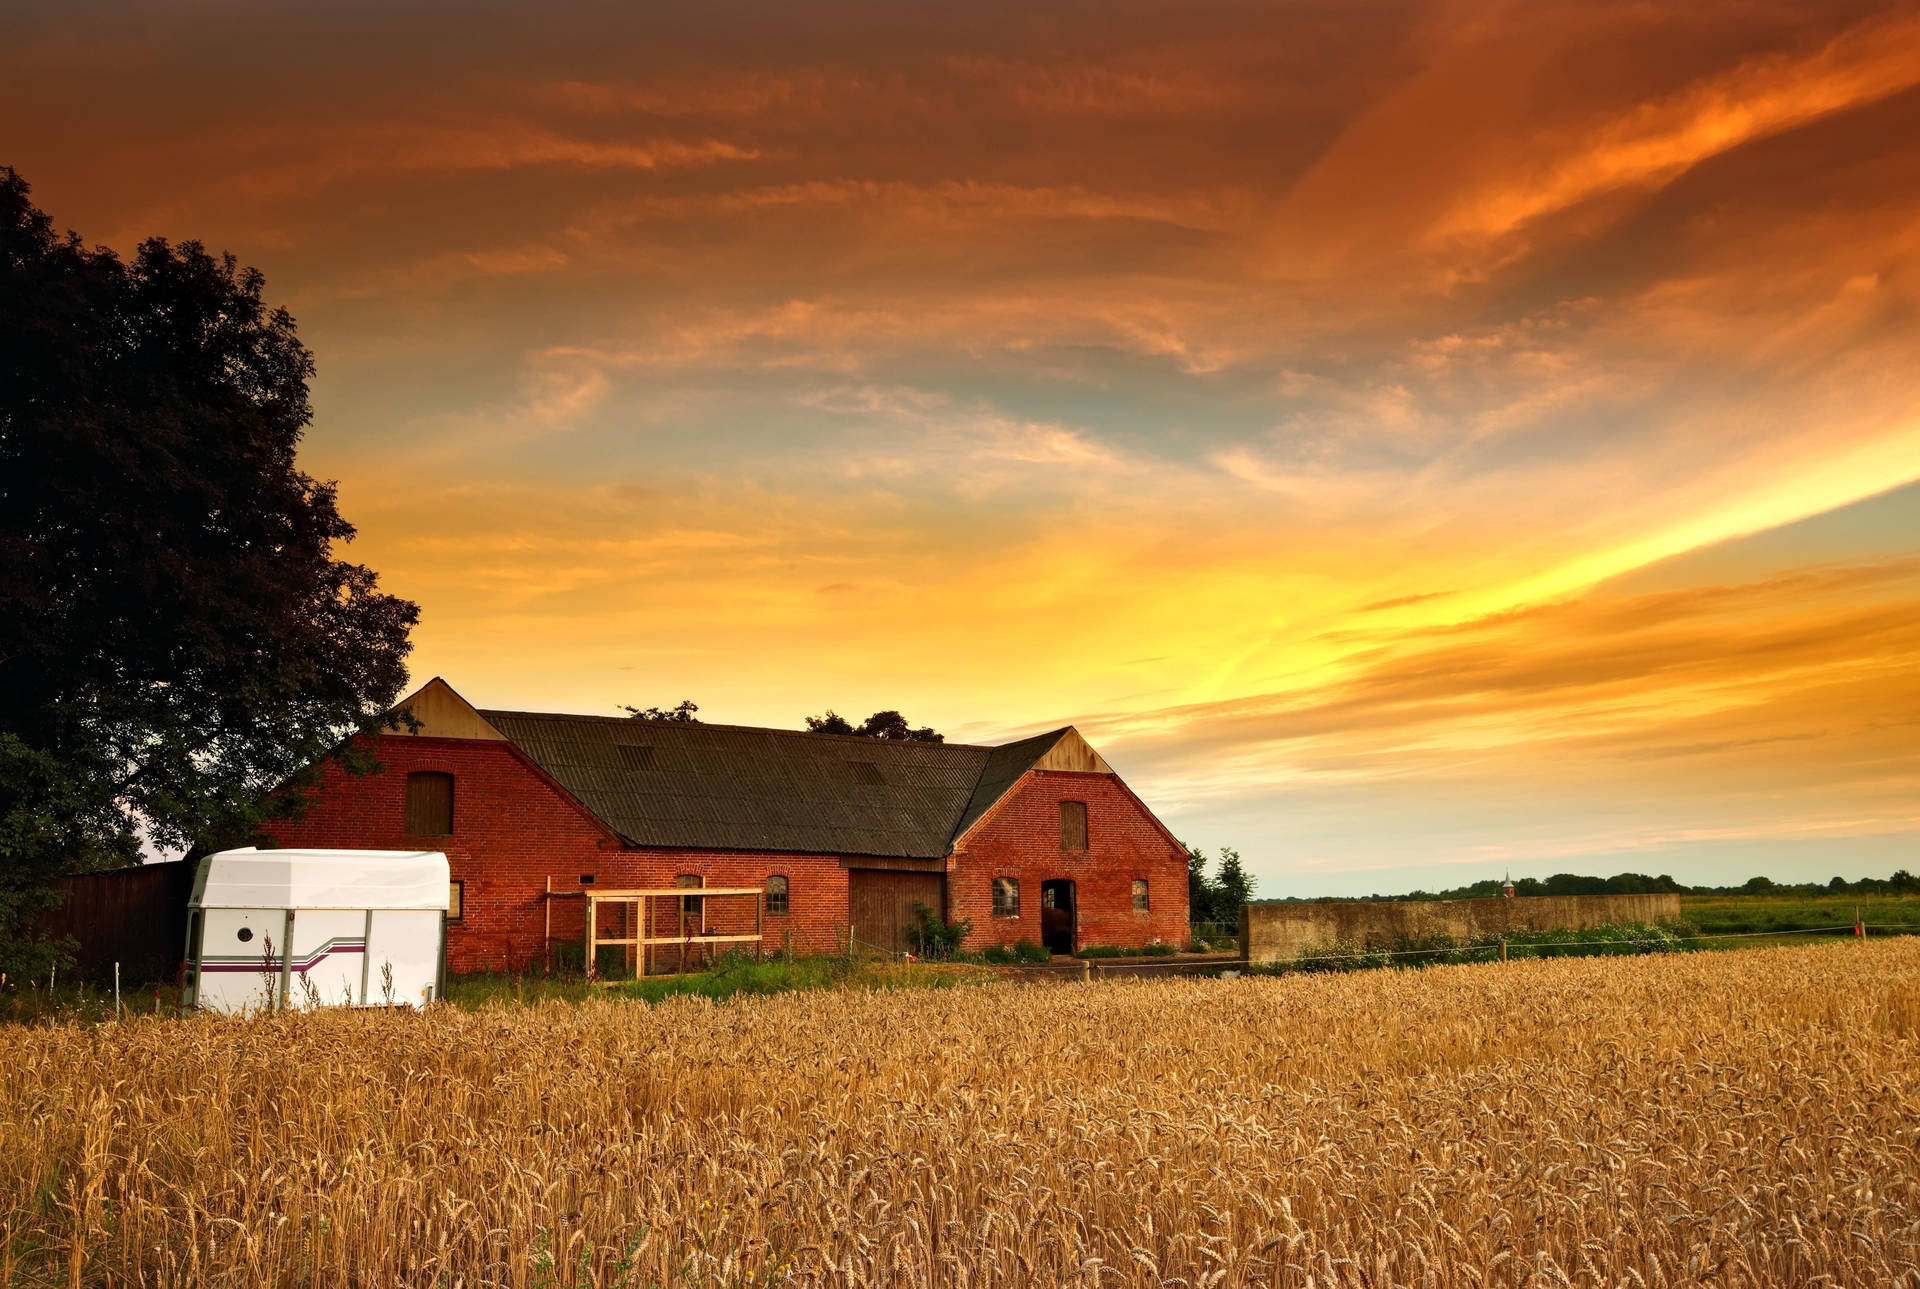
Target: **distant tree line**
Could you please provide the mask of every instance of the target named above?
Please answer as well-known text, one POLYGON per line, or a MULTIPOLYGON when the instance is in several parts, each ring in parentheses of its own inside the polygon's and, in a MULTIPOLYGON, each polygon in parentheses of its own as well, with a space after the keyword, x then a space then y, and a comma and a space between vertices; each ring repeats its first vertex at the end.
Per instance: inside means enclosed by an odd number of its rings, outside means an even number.
MULTIPOLYGON (((1652 876, 1626 872, 1608 878, 1562 873, 1543 879, 1525 877, 1512 880, 1516 896, 1551 896, 1656 894, 1703 895, 1887 895, 1920 894, 1920 879, 1903 868, 1886 878, 1864 878, 1852 881, 1836 876, 1827 882, 1777 883, 1764 876, 1755 876, 1738 885, 1686 885, 1667 875, 1652 876)), ((1403 895, 1374 895, 1362 897, 1287 897, 1285 902, 1318 901, 1341 898, 1375 900, 1445 900, 1495 897, 1503 894, 1504 880, 1488 879, 1441 891, 1416 890, 1403 895)))
POLYGON ((823 715, 806 717, 806 726, 809 731, 899 741, 942 743, 945 736, 929 727, 914 727, 896 710, 877 711, 856 726, 829 708, 823 715))
POLYGON ((684 699, 672 709, 652 706, 643 709, 630 705, 622 705, 622 709, 628 713, 632 719, 648 721, 674 723, 701 723, 696 714, 700 707, 692 699, 684 699))
MULTIPOLYGON (((856 725, 829 708, 823 715, 805 717, 805 727, 811 732, 899 741, 942 743, 945 736, 929 727, 913 727, 898 710, 877 711, 856 725)), ((691 699, 684 699, 673 708, 621 706, 633 719, 669 723, 701 723, 696 715, 700 706, 691 699)))

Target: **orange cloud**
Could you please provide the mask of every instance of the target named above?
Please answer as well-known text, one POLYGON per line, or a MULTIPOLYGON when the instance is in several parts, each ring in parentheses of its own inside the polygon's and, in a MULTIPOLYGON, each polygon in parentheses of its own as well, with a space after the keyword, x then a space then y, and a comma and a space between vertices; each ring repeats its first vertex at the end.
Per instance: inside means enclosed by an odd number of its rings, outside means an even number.
POLYGON ((1644 187, 1665 183, 1698 163, 1750 142, 1920 85, 1920 18, 1899 14, 1861 22, 1807 56, 1774 54, 1751 59, 1731 71, 1705 79, 1664 100, 1636 105, 1619 117, 1563 139, 1543 140, 1526 168, 1531 172, 1503 188, 1464 194, 1431 235, 1436 238, 1504 235, 1533 220, 1614 189, 1644 187))
POLYGON ((897 707, 967 737, 1084 718, 1138 785, 1195 841, 1238 843, 1279 893, 1337 888, 1345 869, 1669 857, 1742 869, 1837 838, 1860 865, 1912 822, 1913 522, 1881 495, 1919 477, 1920 24, 1908 8, 1389 4, 1337 9, 896 10, 766 8, 738 20, 569 4, 449 24, 405 2, 347 19, 324 11, 128 12, 104 26, 52 7, 0 18, 0 119, 43 204, 91 237, 198 236, 261 265, 319 356, 308 467, 339 482, 364 558, 425 607, 417 659, 486 701, 590 709, 694 695, 716 719, 790 721, 823 705, 897 707), (1836 515, 1829 550, 1796 546, 1818 514, 1836 515), (1739 549, 1737 574, 1679 563, 1739 549))

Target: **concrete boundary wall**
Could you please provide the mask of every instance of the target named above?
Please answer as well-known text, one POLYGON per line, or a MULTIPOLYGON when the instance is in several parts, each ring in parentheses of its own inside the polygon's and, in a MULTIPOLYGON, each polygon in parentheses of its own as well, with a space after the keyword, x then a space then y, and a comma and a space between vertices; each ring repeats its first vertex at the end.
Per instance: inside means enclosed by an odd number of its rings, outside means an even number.
POLYGON ((1396 942, 1444 935, 1459 940, 1517 930, 1547 930, 1621 923, 1670 923, 1681 919, 1679 896, 1671 894, 1644 895, 1554 896, 1435 901, 1260 903, 1243 905, 1240 941, 1243 959, 1260 964, 1293 959, 1310 949, 1341 943, 1389 949, 1396 942))

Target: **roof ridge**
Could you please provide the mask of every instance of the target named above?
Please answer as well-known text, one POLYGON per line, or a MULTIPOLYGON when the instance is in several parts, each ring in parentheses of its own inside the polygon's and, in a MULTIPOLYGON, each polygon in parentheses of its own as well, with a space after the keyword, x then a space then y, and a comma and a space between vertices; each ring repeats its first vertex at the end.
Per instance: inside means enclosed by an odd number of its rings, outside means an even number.
POLYGON ((770 727, 639 721, 626 716, 486 709, 480 716, 610 831, 632 846, 669 846, 932 858, 950 854, 957 831, 981 816, 1072 727, 1068 725, 995 746, 961 743, 920 743, 770 727), (637 744, 661 750, 643 766, 622 750, 637 744), (849 774, 847 765, 879 765, 885 780, 858 770, 849 774))
MULTIPOLYGON (((496 716, 612 723, 624 727, 668 727, 690 732, 699 729, 783 735, 809 739, 830 739, 861 746, 918 747, 943 747, 988 752, 1013 744, 977 744, 943 740, 938 743, 901 739, 884 739, 859 735, 845 735, 831 732, 710 722, 646 721, 631 717, 578 713, 546 712, 506 709, 476 709, 485 718, 496 716)), ((1046 737, 1042 734, 1027 737, 1046 737)))

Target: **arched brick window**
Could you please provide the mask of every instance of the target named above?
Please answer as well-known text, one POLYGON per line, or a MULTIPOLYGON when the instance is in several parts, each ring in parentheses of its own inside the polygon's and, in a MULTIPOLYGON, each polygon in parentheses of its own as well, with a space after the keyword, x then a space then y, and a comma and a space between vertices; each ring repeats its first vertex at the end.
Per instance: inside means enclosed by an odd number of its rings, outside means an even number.
POLYGON ((765 912, 771 916, 783 916, 789 913, 789 889, 788 878, 783 875, 773 875, 768 877, 765 886, 765 912))
POLYGON ((1146 912, 1150 910, 1149 893, 1149 882, 1145 879, 1133 879, 1132 884, 1132 907, 1137 912, 1146 912))

